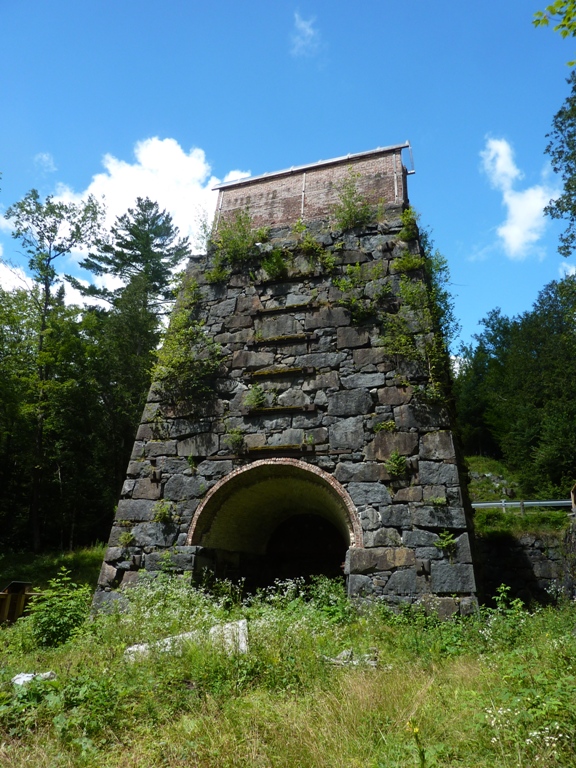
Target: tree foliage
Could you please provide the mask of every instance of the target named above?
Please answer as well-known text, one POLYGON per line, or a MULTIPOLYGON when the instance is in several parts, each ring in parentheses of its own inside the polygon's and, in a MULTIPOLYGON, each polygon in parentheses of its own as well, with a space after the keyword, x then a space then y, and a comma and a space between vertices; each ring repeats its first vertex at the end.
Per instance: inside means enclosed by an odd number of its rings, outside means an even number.
POLYGON ((507 318, 498 310, 493 310, 483 321, 484 330, 475 339, 475 344, 465 349, 455 385, 461 432, 467 452, 502 457, 510 468, 519 471, 523 493, 566 496, 576 478, 576 431, 573 427, 576 422, 576 277, 570 276, 544 287, 532 309, 515 318, 507 318))
MULTIPOLYGON (((190 254, 189 238, 179 238, 179 229, 173 223, 171 215, 165 210, 160 211, 159 204, 147 198, 138 197, 135 208, 131 208, 116 220, 108 235, 97 240, 97 250, 82 261, 79 265, 98 276, 110 275, 121 279, 125 285, 136 282, 147 290, 150 308, 158 312, 164 303, 173 301, 173 272, 190 254)), ((123 293, 123 287, 113 290, 92 286, 85 292, 113 301, 123 293)))
POLYGON ((563 190, 559 197, 551 201, 544 211, 553 218, 565 220, 568 224, 566 231, 560 236, 559 252, 566 257, 571 255, 576 244, 576 70, 567 81, 571 86, 571 92, 561 108, 553 118, 552 130, 547 136, 549 142, 545 151, 550 156, 553 170, 562 177, 563 185, 563 190))
POLYGON ((102 209, 93 199, 77 206, 41 199, 34 190, 8 211, 15 235, 27 251, 35 284, 31 290, 0 291, 0 540, 7 544, 65 548, 107 537, 135 433, 150 384, 150 378, 162 332, 161 314, 165 299, 170 296, 173 265, 188 252, 186 240, 179 240, 168 215, 149 201, 139 201, 136 209, 119 218, 112 234, 104 236, 99 228, 102 209), (98 252, 103 242, 113 246, 99 275, 110 269, 124 280, 124 285, 108 294, 109 308, 66 305, 56 260, 73 249, 96 244, 98 252))

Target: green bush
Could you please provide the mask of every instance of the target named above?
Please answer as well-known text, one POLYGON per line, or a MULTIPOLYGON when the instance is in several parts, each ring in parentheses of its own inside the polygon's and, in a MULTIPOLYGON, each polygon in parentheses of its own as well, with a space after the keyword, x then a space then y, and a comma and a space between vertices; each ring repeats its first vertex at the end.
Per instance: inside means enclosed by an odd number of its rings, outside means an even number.
POLYGON ((83 623, 88 613, 91 594, 91 589, 86 585, 80 586, 73 582, 67 569, 63 567, 59 570, 59 575, 49 581, 49 587, 32 598, 30 610, 31 622, 33 635, 39 646, 58 646, 67 641, 78 627, 83 623))
POLYGON ((333 209, 333 214, 337 228, 345 231, 358 227, 362 227, 369 223, 372 217, 372 209, 366 198, 362 195, 358 189, 358 181, 360 174, 354 172, 352 167, 349 167, 347 176, 337 185, 337 196, 338 200, 333 209))

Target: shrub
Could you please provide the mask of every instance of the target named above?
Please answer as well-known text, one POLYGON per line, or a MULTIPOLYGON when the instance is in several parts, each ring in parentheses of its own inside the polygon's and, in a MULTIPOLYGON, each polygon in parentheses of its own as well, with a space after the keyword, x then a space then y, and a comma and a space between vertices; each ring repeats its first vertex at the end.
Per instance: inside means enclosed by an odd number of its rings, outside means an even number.
POLYGON ((347 175, 338 186, 337 191, 338 201, 334 207, 333 212, 334 217, 337 227, 342 230, 347 230, 364 226, 369 223, 372 216, 371 208, 368 202, 358 189, 357 184, 360 174, 354 172, 352 167, 349 167, 347 175))
POLYGON ((49 587, 37 595, 32 599, 30 611, 33 635, 39 646, 58 646, 67 641, 73 633, 83 622, 88 614, 91 592, 90 586, 85 585, 79 586, 73 582, 67 569, 62 566, 57 577, 49 581, 49 587))
POLYGON ((398 453, 398 451, 392 451, 389 458, 385 463, 386 470, 392 479, 404 475, 407 471, 407 462, 406 457, 398 453))

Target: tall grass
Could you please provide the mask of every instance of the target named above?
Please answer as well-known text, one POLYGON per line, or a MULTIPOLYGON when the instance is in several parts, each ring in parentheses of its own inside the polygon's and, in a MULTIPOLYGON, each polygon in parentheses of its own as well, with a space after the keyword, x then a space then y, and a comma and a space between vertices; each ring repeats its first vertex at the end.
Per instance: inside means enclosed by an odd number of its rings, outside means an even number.
POLYGON ((86 619, 69 641, 54 649, 37 645, 30 616, 0 631, 0 766, 86 766, 147 768, 263 766, 277 768, 395 768, 443 766, 504 767, 571 766, 576 763, 573 735, 576 724, 576 606, 572 603, 529 611, 501 591, 495 609, 483 609, 477 616, 445 622, 414 609, 395 614, 380 606, 349 606, 341 584, 320 580, 309 586, 297 581, 285 582, 244 602, 230 585, 219 585, 216 596, 173 576, 164 576, 128 590, 125 611, 86 619), (249 628, 249 652, 230 654, 207 638, 211 625, 245 617, 249 628), (166 654, 154 648, 148 656, 132 662, 123 655, 127 646, 195 629, 196 640, 166 654), (57 678, 16 688, 9 681, 16 672, 54 670, 57 678), (357 665, 337 666, 329 660, 350 648, 357 665), (375 669, 364 659, 378 657, 375 669))

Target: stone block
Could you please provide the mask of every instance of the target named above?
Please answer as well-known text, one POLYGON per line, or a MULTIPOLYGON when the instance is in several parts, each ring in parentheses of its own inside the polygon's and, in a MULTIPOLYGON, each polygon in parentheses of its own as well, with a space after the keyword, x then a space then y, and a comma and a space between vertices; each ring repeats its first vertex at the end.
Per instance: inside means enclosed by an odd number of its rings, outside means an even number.
POLYGON ((418 421, 414 413, 411 405, 405 404, 394 407, 394 417, 397 427, 403 430, 407 430, 420 427, 418 421))
POLYGON ((315 352, 317 353, 302 354, 297 360, 297 364, 304 367, 325 368, 337 368, 346 358, 346 354, 342 352, 315 352))
POLYGON ((104 557, 104 561, 112 563, 121 559, 125 550, 121 547, 108 547, 104 557))
POLYGON ((232 461, 216 461, 208 459, 201 462, 196 469, 196 474, 206 477, 209 477, 215 479, 219 479, 226 476, 232 471, 233 467, 232 461))
POLYGON ((356 416, 347 419, 343 419, 330 426, 329 431, 329 440, 331 449, 335 450, 342 449, 359 450, 364 445, 364 437, 363 420, 361 416, 356 416))
POLYGON ((454 464, 448 464, 440 462, 423 461, 419 461, 418 470, 419 468, 419 479, 422 485, 457 485, 459 481, 457 466, 454 464))
POLYGON ((363 531, 372 531, 382 527, 382 522, 379 511, 370 506, 362 506, 358 510, 363 531))
POLYGON ((365 414, 372 410, 373 404, 370 394, 364 389, 350 389, 337 392, 328 396, 328 414, 332 415, 347 416, 355 416, 359 414, 365 414))
POLYGON ((177 450, 179 456, 210 456, 217 452, 219 447, 218 435, 211 433, 202 433, 178 442, 177 450))
POLYGON ((300 389, 290 388, 281 394, 278 398, 278 404, 283 406, 292 407, 301 407, 310 403, 310 397, 300 389))
POLYGON ((337 330, 337 349, 362 347, 368 343, 369 339, 369 333, 365 330, 361 330, 351 327, 339 327, 337 330))
POLYGON ((460 563, 465 563, 470 564, 473 562, 472 557, 468 532, 459 536, 456 541, 456 549, 455 560, 460 563))
POLYGON ((348 576, 347 585, 348 593, 349 597, 359 597, 371 595, 374 591, 374 586, 371 578, 363 575, 351 574, 353 575, 348 576))
POLYGON ((450 594, 464 594, 475 592, 476 588, 472 564, 451 564, 445 561, 431 562, 431 586, 432 592, 439 594, 445 593, 450 594))
POLYGON ((454 460, 455 456, 455 452, 451 432, 447 431, 436 431, 424 434, 421 438, 420 443, 420 458, 436 461, 446 459, 454 460))
POLYGON ((127 478, 124 482, 121 491, 121 496, 123 497, 130 496, 136 484, 136 480, 127 478))
POLYGON ((251 370, 257 369, 263 367, 271 366, 274 361, 274 354, 269 352, 259 352, 240 350, 233 353, 232 362, 232 368, 245 368, 251 370))
POLYGON ((168 526, 161 523, 144 522, 138 524, 133 528, 132 532, 134 536, 136 545, 142 547, 160 547, 165 548, 173 546, 176 540, 178 533, 177 529, 173 526, 168 526))
POLYGON ((372 506, 385 505, 390 504, 391 500, 390 495, 386 486, 380 483, 360 482, 352 482, 347 485, 347 490, 356 506, 368 505, 372 506))
POLYGON ((122 577, 121 587, 127 587, 136 585, 140 580, 140 573, 136 571, 124 571, 122 577))
POLYGON ((438 534, 426 530, 414 529, 416 530, 404 531, 402 535, 402 540, 405 546, 412 547, 428 547, 433 546, 435 542, 439 540, 438 534))
POLYGON ((312 329, 333 327, 350 325, 350 313, 345 309, 341 307, 324 307, 317 312, 312 313, 306 316, 305 325, 306 329, 312 330, 312 329))
POLYGON ((205 493, 207 482, 197 475, 188 476, 179 474, 171 477, 166 484, 164 490, 164 499, 171 501, 180 501, 198 497, 205 493))
POLYGON ((414 568, 410 568, 403 570, 395 571, 391 576, 384 588, 384 594, 389 595, 414 595, 416 592, 416 573, 414 568))
POLYGON ((417 450, 418 442, 418 434, 410 432, 390 432, 382 431, 377 433, 373 441, 366 446, 365 453, 367 460, 371 460, 386 461, 394 451, 405 456, 410 456, 417 450))
POLYGON ((271 435, 267 443, 272 446, 293 445, 301 445, 305 439, 304 430, 289 428, 280 433, 271 435))
POLYGON ((380 514, 383 526, 391 526, 401 528, 405 528, 411 525, 411 519, 409 507, 407 505, 399 504, 391 504, 388 506, 380 507, 380 514))
POLYGON ((397 490, 394 496, 394 502, 417 502, 422 500, 423 496, 423 492, 421 486, 410 486, 405 488, 401 488, 397 490))
POLYGON ((132 499, 121 499, 118 504, 115 519, 117 521, 126 520, 132 522, 152 521, 154 514, 155 501, 142 499, 138 500, 132 499))
POLYGON ((388 370, 393 370, 394 364, 392 360, 386 354, 383 348, 375 347, 370 348, 354 349, 353 356, 354 363, 357 368, 362 368, 369 365, 375 365, 384 366, 388 370))
POLYGON ((163 456, 177 456, 177 444, 176 440, 159 441, 155 440, 151 440, 146 445, 146 454, 149 458, 153 458, 163 456))
POLYGON ((425 595, 419 601, 428 615, 436 615, 442 620, 449 619, 459 612, 459 601, 450 597, 438 597, 434 595, 425 595))
POLYGON ((411 399, 412 395, 412 388, 408 387, 386 386, 378 391, 378 400, 381 405, 400 405, 408 403, 411 399))
POLYGON ((266 434, 262 432, 252 434, 248 434, 244 435, 244 442, 246 447, 249 448, 261 447, 266 445, 266 434))
POLYGON ((388 571, 401 567, 411 566, 415 564, 415 556, 413 550, 401 547, 392 546, 388 547, 378 547, 366 549, 354 548, 348 550, 345 568, 349 574, 364 574, 373 572, 388 571))
POLYGON ((337 390, 339 386, 339 377, 337 371, 328 371, 330 372, 323 373, 317 376, 313 379, 306 379, 302 385, 303 391, 329 390, 337 390))
POLYGON ((158 459, 157 464, 158 469, 165 475, 169 475, 178 473, 182 473, 189 469, 189 465, 186 459, 182 457, 163 457, 158 459))
POLYGON ((383 466, 376 463, 360 462, 339 462, 336 467, 334 474, 335 478, 341 483, 354 482, 377 482, 383 480, 383 466))
POLYGON ((105 562, 104 562, 101 568, 97 583, 99 586, 106 587, 112 586, 117 579, 117 569, 113 566, 105 562))
POLYGON ((398 531, 394 528, 380 528, 373 531, 367 531, 364 535, 364 543, 365 547, 402 547, 402 540, 398 531))
POLYGON ((147 478, 143 478, 136 481, 132 493, 132 499, 141 499, 156 500, 160 498, 161 494, 161 488, 160 483, 154 482, 147 478))
POLYGON ((358 373, 347 376, 343 376, 341 380, 343 385, 348 389, 362 388, 369 389, 380 387, 384 385, 385 381, 385 374, 379 372, 377 373, 358 373))
POLYGON ((463 508, 459 507, 433 507, 412 505, 411 516, 412 524, 419 527, 428 528, 466 528, 466 521, 463 508))

